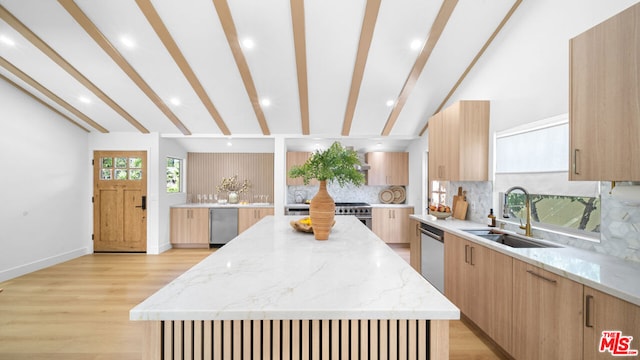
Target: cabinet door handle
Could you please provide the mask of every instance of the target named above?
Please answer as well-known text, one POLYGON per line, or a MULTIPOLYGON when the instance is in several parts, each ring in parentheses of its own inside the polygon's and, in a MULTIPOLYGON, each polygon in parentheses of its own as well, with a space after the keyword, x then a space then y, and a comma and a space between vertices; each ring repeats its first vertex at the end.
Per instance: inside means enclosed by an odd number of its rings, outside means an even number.
POLYGON ((594 299, 592 295, 587 295, 585 299, 585 308, 586 306, 585 313, 585 326, 591 328, 593 328, 592 317, 593 306, 592 305, 593 299, 594 299))
POLYGON ((536 277, 544 280, 551 283, 555 284, 558 282, 554 279, 551 279, 537 273, 532 270, 527 270, 527 274, 528 273, 536 277))
POLYGON ((465 245, 465 263, 469 263, 468 260, 468 253, 469 245, 465 245))
POLYGON ((580 150, 576 148, 574 149, 573 166, 573 170, 575 175, 580 175, 580 173, 578 170, 578 155, 580 150))
POLYGON ((474 248, 473 246, 470 246, 470 265, 474 266, 475 265, 473 260, 474 258, 473 254, 474 248))

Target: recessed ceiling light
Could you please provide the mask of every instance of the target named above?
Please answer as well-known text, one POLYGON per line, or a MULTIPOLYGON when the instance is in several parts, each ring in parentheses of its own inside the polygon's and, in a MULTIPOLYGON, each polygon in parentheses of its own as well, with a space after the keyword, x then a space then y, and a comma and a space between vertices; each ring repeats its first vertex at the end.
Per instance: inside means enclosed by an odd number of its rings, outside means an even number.
POLYGON ((8 37, 4 35, 0 35, 0 42, 1 42, 6 45, 10 46, 14 46, 16 45, 15 41, 8 37))
POLYGON ((129 48, 135 48, 136 46, 136 44, 134 40, 127 36, 123 36, 120 38, 120 42, 124 45, 129 48))
POLYGON ((171 104, 175 105, 176 106, 182 105, 181 104, 181 102, 179 98, 174 97, 169 100, 171 104))
POLYGON ((247 49, 251 49, 255 47, 255 42, 250 38, 245 38, 242 42, 242 46, 247 49))
POLYGON ((260 101, 260 104, 265 107, 269 107, 271 105, 271 101, 267 98, 265 98, 260 101))
POLYGON ((91 103, 91 99, 87 97, 83 96, 79 96, 78 99, 81 102, 87 104, 91 103))
POLYGON ((387 100, 386 102, 386 106, 388 107, 392 107, 395 103, 395 101, 393 100, 387 100))
POLYGON ((414 50, 420 50, 423 44, 423 42, 422 41, 418 39, 414 39, 410 44, 411 49, 414 50))

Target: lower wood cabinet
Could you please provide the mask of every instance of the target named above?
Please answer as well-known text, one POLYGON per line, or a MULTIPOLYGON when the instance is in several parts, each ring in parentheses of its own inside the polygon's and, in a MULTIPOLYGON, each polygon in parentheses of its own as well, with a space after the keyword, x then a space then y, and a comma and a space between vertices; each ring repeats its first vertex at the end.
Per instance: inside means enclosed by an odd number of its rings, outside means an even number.
POLYGON ((583 359, 583 285, 563 277, 518 260, 513 260, 513 334, 511 354, 517 359, 583 359))
POLYGON ((274 208, 260 207, 254 207, 256 208, 248 207, 242 207, 238 209, 238 235, 256 223, 264 217, 270 215, 274 215, 274 208))
POLYGON ((619 352, 640 350, 640 307, 615 297, 498 252, 473 242, 445 232, 445 294, 463 313, 504 350, 516 359, 611 359, 616 348, 619 352), (601 353, 600 348, 603 332, 611 332, 612 339, 601 353), (617 332, 623 337, 632 337, 631 344, 614 340, 617 332))
POLYGON ((506 351, 510 351, 511 345, 512 301, 512 268, 513 258, 451 234, 445 233, 444 245, 445 251, 445 282, 444 287, 445 295, 458 307, 465 316, 471 320, 506 351))
POLYGON ((613 351, 618 349, 621 355, 627 351, 635 350, 638 351, 636 357, 630 356, 629 358, 636 358, 640 357, 640 307, 586 286, 584 286, 584 307, 585 311, 584 320, 584 360, 599 359, 610 359, 614 356, 611 351, 606 351, 607 348, 613 351), (599 351, 603 331, 614 332, 619 331, 621 336, 626 337, 630 336, 633 338, 626 348, 623 343, 614 341, 610 343, 610 347, 606 347, 604 352, 599 351))
POLYGON ((170 208, 170 241, 173 247, 202 247, 204 248, 209 246, 209 208, 170 208))
POLYGON ((372 231, 386 243, 405 243, 409 244, 411 239, 413 229, 410 222, 409 215, 413 214, 413 208, 409 207, 404 208, 400 207, 396 208, 380 207, 372 207, 372 231))

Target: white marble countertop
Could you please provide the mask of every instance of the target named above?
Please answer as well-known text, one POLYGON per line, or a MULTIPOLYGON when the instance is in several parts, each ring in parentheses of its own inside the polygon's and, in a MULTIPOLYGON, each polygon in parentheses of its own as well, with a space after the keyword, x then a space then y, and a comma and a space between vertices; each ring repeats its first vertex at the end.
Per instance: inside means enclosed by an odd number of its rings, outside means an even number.
POLYGON ((130 311, 130 320, 198 320, 329 319, 459 319, 459 310, 388 246, 353 216, 338 216, 328 241, 316 241, 312 234, 296 232, 288 223, 301 216, 268 216, 151 296, 130 311))
POLYGON ((483 245, 517 259, 539 267, 582 284, 640 306, 640 264, 628 261, 615 257, 575 248, 561 244, 562 248, 514 248, 488 240, 462 231, 464 229, 487 229, 487 225, 449 218, 445 220, 440 220, 430 215, 411 215, 410 218, 432 225, 466 239, 483 245))
POLYGON ((185 204, 173 205, 170 207, 177 208, 239 208, 246 207, 250 208, 259 207, 274 207, 274 204, 270 203, 256 203, 240 204, 236 204, 204 203, 187 203, 185 204))

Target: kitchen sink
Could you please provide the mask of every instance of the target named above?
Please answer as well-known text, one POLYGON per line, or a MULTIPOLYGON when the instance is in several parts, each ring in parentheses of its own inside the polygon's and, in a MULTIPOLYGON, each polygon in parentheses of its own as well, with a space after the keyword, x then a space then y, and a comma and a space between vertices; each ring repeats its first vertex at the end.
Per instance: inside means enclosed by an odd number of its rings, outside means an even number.
POLYGON ((561 246, 535 240, 521 235, 499 232, 495 230, 483 230, 463 230, 466 232, 478 236, 482 238, 515 248, 556 248, 561 246))

